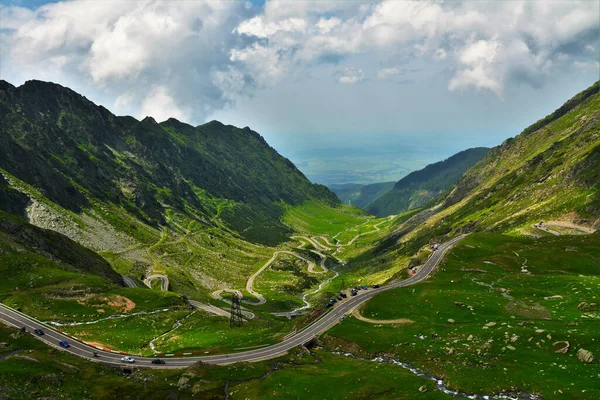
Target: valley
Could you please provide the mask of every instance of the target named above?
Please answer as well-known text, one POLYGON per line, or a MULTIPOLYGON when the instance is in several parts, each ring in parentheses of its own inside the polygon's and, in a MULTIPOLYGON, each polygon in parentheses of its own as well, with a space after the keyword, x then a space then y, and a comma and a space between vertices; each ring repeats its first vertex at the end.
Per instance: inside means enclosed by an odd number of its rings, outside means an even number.
POLYGON ((17 88, 5 81, 0 84, 0 246, 0 319, 9 325, 0 329, 0 385, 13 398, 82 393, 91 398, 164 398, 175 392, 178 398, 323 398, 427 398, 590 399, 598 397, 596 359, 600 354, 598 300, 599 280, 600 103, 599 82, 574 97, 553 113, 495 148, 474 148, 410 174, 398 182, 347 193, 348 199, 361 199, 363 209, 345 204, 324 186, 314 184, 255 132, 214 121, 195 127, 173 119, 158 123, 152 118, 117 117, 64 86, 32 80, 17 88), (93 395, 67 371, 81 371, 101 389, 93 395), (232 296, 239 297, 242 321, 230 324, 232 296), (332 374, 343 387, 335 389, 327 379, 332 374), (131 365, 122 356, 135 357, 131 365))

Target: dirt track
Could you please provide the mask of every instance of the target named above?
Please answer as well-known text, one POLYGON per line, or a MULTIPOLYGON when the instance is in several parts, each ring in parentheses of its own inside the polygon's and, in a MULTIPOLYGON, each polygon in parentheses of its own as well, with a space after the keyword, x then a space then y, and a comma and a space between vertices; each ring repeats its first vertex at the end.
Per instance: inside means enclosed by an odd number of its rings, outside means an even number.
POLYGON ((390 320, 378 320, 365 317, 361 314, 360 309, 355 309, 352 313, 353 316, 358 319, 365 322, 373 324, 409 324, 414 323, 414 321, 409 319, 402 318, 390 320))

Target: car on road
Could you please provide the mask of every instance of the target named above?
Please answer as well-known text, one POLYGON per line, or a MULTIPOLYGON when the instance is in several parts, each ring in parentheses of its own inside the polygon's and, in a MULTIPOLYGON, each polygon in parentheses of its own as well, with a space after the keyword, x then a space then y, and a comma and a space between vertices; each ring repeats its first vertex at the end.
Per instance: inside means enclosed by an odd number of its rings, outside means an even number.
POLYGON ((378 284, 374 285, 373 284, 373 288, 380 288, 380 285, 378 284))
POLYGON ((70 347, 70 345, 67 341, 63 340, 60 340, 59 343, 60 346, 64 348, 66 348, 70 347))
POLYGON ((167 363, 164 360, 160 359, 154 359, 150 362, 153 364, 155 364, 162 365, 167 363))
POLYGON ((351 293, 352 296, 356 296, 358 292, 357 289, 353 289, 352 288, 351 293))
POLYGON ((343 298, 347 298, 347 294, 343 292, 340 292, 340 296, 343 298))
POLYGON ((362 290, 367 290, 368 288, 368 287, 364 285, 362 286, 361 287, 362 290))
POLYGON ((123 362, 130 363, 134 363, 135 361, 135 359, 133 357, 129 356, 125 356, 121 358, 122 363, 123 362))
POLYGON ((44 331, 40 328, 36 328, 35 330, 34 328, 34 333, 38 335, 39 336, 41 336, 45 334, 44 331))

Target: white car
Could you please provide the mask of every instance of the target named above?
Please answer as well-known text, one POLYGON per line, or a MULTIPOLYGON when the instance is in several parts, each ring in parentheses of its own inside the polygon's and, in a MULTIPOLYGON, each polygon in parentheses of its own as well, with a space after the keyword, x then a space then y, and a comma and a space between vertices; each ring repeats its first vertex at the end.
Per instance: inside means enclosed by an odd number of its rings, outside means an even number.
POLYGON ((129 356, 124 356, 126 357, 122 357, 121 360, 123 362, 130 363, 134 363, 135 361, 135 359, 134 358, 129 356))

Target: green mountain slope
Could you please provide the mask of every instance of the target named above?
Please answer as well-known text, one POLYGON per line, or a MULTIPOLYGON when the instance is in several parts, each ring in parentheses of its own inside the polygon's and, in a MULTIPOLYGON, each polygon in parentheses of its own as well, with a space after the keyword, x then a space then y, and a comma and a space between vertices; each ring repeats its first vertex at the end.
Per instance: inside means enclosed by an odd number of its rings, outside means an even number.
POLYGON ((171 119, 159 124, 149 116, 140 122, 131 117, 117 117, 71 90, 55 84, 37 81, 29 81, 17 88, 2 80, 0 87, 0 168, 40 190, 46 198, 66 209, 76 212, 92 207, 94 199, 120 207, 141 221, 155 227, 165 222, 164 215, 167 209, 175 210, 208 225, 216 214, 230 228, 249 240, 271 243, 283 241, 288 230, 279 220, 284 211, 282 204, 297 205, 311 199, 318 199, 330 204, 338 203, 336 197, 323 186, 311 184, 294 165, 271 148, 259 134, 248 128, 240 129, 214 121, 196 127, 171 119))
POLYGON ((365 209, 375 200, 390 191, 396 183, 394 182, 384 182, 380 183, 376 183, 367 185, 355 184, 333 184, 328 186, 338 197, 343 204, 350 205, 365 209))
POLYGON ((436 207, 423 211, 415 217, 410 229, 402 227, 380 244, 378 251, 385 253, 387 249, 394 248, 398 251, 412 253, 425 243, 464 232, 488 231, 541 236, 541 231, 532 226, 538 222, 556 220, 573 223, 598 231, 600 225, 600 81, 567 102, 554 113, 529 127, 519 135, 490 150, 486 157, 465 173, 455 187, 436 207))
MULTIPOLYGON (((121 277, 112 269, 109 263, 92 251, 83 247, 64 236, 54 231, 42 229, 27 223, 16 217, 4 212, 0 211, 0 245, 3 251, 0 257, 5 257, 9 254, 14 254, 15 258, 25 259, 24 255, 31 253, 39 254, 45 259, 57 264, 62 264, 78 274, 87 274, 97 276, 116 285, 122 285, 121 277)), ((9 263, 2 262, 0 265, 6 265, 9 263)), ((20 263, 14 263, 14 267, 20 263)))
POLYGON ((596 228, 600 223, 600 84, 597 83, 567 102, 554 113, 529 127, 516 137, 493 149, 483 161, 467 172, 455 188, 443 202, 446 207, 456 206, 451 218, 463 224, 470 224, 485 229, 508 231, 515 230, 534 222, 561 218, 596 228))
POLYGON ((185 307, 185 302, 176 294, 141 289, 137 290, 125 289, 121 276, 112 269, 110 264, 96 253, 81 246, 63 235, 53 231, 39 228, 25 222, 19 217, 0 211, 0 272, 4 278, 0 281, 0 300, 4 303, 28 313, 46 319, 67 321, 91 320, 123 312, 127 307, 135 307, 137 311, 151 310, 156 307, 185 307))
POLYGON ((443 192, 451 188, 462 176, 466 171, 485 156, 489 149, 481 147, 466 150, 458 153, 443 161, 428 165, 424 169, 410 173, 395 184, 391 190, 374 200, 365 209, 376 216, 384 216, 396 214, 411 209, 421 207, 443 192))
POLYGON ((35 226, 54 231, 100 254, 118 274, 138 279, 151 274, 163 274, 169 277, 171 290, 195 299, 208 300, 211 292, 219 288, 243 288, 249 276, 272 256, 276 245, 289 240, 297 228, 284 219, 287 212, 306 204, 314 204, 335 214, 345 212, 338 199, 324 186, 312 184, 290 161, 281 156, 255 131, 224 125, 215 121, 195 127, 170 119, 159 124, 151 118, 138 121, 131 117, 118 117, 67 88, 47 82, 30 81, 17 88, 1 80, 0 85, 0 210, 16 215, 35 226))

